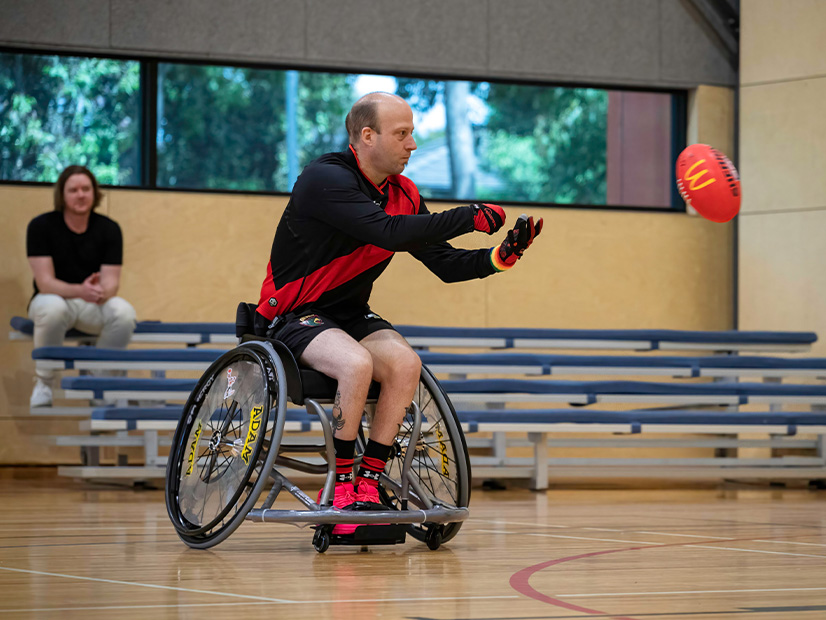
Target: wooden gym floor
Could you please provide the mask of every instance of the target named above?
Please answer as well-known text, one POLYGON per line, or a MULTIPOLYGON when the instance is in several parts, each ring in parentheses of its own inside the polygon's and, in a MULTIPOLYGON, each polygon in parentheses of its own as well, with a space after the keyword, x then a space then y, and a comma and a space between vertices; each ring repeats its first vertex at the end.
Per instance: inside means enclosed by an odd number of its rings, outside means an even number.
POLYGON ((821 620, 826 617, 826 491, 738 484, 664 489, 638 488, 581 489, 571 486, 537 494, 524 489, 472 492, 471 517, 457 537, 435 552, 411 538, 403 546, 370 548, 333 547, 322 556, 311 548, 311 530, 282 525, 245 523, 225 542, 206 552, 189 549, 179 541, 166 516, 163 492, 83 484, 48 476, 33 476, 25 470, 0 470, 0 618, 97 619, 238 617, 243 619, 298 618, 531 620, 549 618, 821 620))

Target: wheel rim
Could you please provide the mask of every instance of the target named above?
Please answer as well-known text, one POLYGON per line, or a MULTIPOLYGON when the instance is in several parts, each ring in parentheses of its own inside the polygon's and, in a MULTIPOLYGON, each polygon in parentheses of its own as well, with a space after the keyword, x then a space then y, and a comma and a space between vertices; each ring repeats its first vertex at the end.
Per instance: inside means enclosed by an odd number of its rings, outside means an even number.
POLYGON ((173 522, 180 534, 197 539, 206 538, 232 521, 253 491, 262 472, 261 448, 265 441, 272 400, 267 381, 268 370, 257 355, 241 350, 210 374, 212 380, 207 379, 193 394, 192 403, 187 403, 185 423, 188 430, 178 441, 178 466, 171 479, 175 486, 173 522))
MULTIPOLYGON (((427 369, 423 368, 422 375, 414 398, 422 413, 421 438, 414 447, 415 451, 411 472, 423 492, 427 494, 430 502, 447 507, 466 507, 469 502, 469 484, 470 474, 465 443, 451 406, 438 384, 427 369)), ((389 461, 386 470, 387 477, 398 487, 401 483, 401 472, 406 451, 410 448, 413 426, 413 415, 407 414, 403 422, 396 443, 399 454, 389 461)), ((417 539, 424 540, 427 534, 427 527, 413 525, 408 529, 417 539)), ((454 536, 461 524, 446 524, 442 540, 446 541, 454 536)), ((384 496, 386 503, 398 507, 400 502, 392 492, 385 491, 384 496)), ((410 503, 420 508, 426 508, 425 503, 410 490, 410 503)))

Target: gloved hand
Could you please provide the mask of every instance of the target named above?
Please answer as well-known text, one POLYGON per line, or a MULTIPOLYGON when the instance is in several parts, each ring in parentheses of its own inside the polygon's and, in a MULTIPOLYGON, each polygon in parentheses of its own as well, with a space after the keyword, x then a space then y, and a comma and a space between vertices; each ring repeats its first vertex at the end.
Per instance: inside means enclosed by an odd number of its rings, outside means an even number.
POLYGON ((473 210, 474 226, 474 230, 484 232, 490 235, 499 230, 504 224, 506 219, 506 215, 502 207, 494 204, 479 203, 470 205, 473 210))
POLYGON ((543 225, 542 217, 535 223, 532 217, 522 214, 518 219, 514 228, 508 231, 506 238, 499 247, 491 249, 491 262, 494 268, 500 272, 511 268, 540 233, 543 225))

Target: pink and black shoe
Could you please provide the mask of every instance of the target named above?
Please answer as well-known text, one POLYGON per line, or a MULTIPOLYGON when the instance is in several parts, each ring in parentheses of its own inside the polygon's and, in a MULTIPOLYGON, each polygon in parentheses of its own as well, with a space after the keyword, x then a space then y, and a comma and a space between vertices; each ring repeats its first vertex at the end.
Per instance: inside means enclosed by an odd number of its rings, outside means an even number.
MULTIPOLYGON (((358 501, 356 495, 352 482, 335 483, 333 503, 333 506, 340 509, 344 509, 358 501)), ((337 535, 348 534, 352 534, 360 524, 338 524, 333 528, 332 533, 337 535)), ((323 489, 319 491, 317 502, 320 502, 323 489)))
POLYGON ((377 486, 363 479, 359 479, 355 491, 356 502, 367 502, 379 504, 382 504, 378 491, 377 486))

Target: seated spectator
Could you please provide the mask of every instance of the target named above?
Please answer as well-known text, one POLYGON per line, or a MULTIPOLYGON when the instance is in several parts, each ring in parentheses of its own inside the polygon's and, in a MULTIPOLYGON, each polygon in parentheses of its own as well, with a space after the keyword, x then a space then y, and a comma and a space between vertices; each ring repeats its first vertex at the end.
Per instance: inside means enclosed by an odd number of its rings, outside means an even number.
MULTIPOLYGON (((135 310, 129 302, 116 296, 120 282, 123 247, 121 229, 115 221, 94 212, 102 197, 96 178, 86 167, 76 165, 67 167, 59 176, 54 193, 54 210, 35 217, 27 227, 27 254, 34 278, 34 295, 29 304, 29 316, 34 323, 34 347, 60 346, 67 330, 73 328, 98 336, 97 346, 105 348, 126 348, 137 324, 135 310)), ((38 369, 30 407, 51 406, 54 371, 38 369)))

